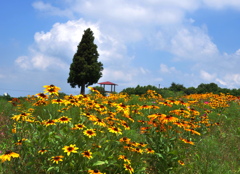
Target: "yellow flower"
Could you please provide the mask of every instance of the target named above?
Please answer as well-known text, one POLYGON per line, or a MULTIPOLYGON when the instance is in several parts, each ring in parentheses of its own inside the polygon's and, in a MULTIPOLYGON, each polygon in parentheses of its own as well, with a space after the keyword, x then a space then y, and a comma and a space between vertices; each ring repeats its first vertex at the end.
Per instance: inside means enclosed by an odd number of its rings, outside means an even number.
POLYGON ((66 123, 70 122, 72 118, 68 118, 67 116, 63 116, 61 117, 57 120, 61 123, 66 123))
POLYGON ((155 153, 155 151, 154 150, 150 148, 146 148, 145 151, 148 153, 155 153))
POLYGON ((64 161, 61 159, 65 157, 63 156, 53 156, 51 160, 52 161, 54 161, 52 162, 58 164, 59 161, 64 161))
POLYGON ((96 136, 96 132, 92 129, 88 129, 86 130, 82 133, 85 133, 83 134, 89 137, 90 139, 92 136, 96 136))
POLYGON ((42 149, 37 152, 43 154, 47 152, 47 150, 46 149, 42 149))
POLYGON ((49 119, 48 121, 43 121, 43 124, 46 126, 52 125, 56 125, 56 120, 49 119))
POLYGON ((194 142, 191 141, 186 139, 180 138, 183 142, 193 145, 194 145, 194 142))
POLYGON ((46 85, 42 87, 46 88, 45 89, 44 91, 46 91, 43 93, 49 93, 50 95, 54 95, 53 94, 58 96, 58 91, 61 90, 60 88, 53 85, 46 85))
POLYGON ((18 145, 22 145, 23 141, 26 141, 28 139, 24 138, 20 140, 19 140, 14 144, 18 145))
POLYGON ((16 121, 26 121, 27 120, 30 115, 31 117, 31 113, 28 113, 24 112, 18 115, 14 115, 11 119, 15 120, 16 121))
POLYGON ((186 164, 182 161, 180 159, 179 161, 178 159, 178 163, 183 166, 184 165, 186 164))
POLYGON ((79 124, 75 124, 75 125, 72 129, 76 130, 77 129, 81 130, 81 129, 85 128, 85 125, 80 123, 79 124))
POLYGON ((92 152, 89 150, 82 152, 82 155, 87 158, 89 159, 92 158, 92 152))
POLYGON ((128 143, 132 140, 126 137, 124 137, 122 138, 118 141, 128 143))
POLYGON ((201 135, 201 134, 193 129, 185 129, 183 130, 189 131, 194 134, 201 135))
POLYGON ((134 170, 131 166, 132 165, 126 164, 124 164, 124 167, 126 171, 127 169, 130 173, 131 174, 135 171, 134 170))
POLYGON ((122 131, 120 128, 115 127, 111 127, 107 129, 110 130, 108 131, 116 134, 122 134, 121 130, 122 131))
POLYGON ((105 174, 107 173, 102 173, 97 169, 93 170, 88 170, 89 174, 105 174))
POLYGON ((11 157, 16 158, 20 157, 20 155, 16 153, 9 150, 4 153, 4 154, 0 156, 0 158, 2 161, 3 162, 7 161, 6 160, 10 161, 11 159, 11 157))
POLYGON ((117 159, 123 159, 125 163, 126 162, 128 162, 126 163, 131 164, 130 160, 124 155, 119 155, 119 158, 117 159))
POLYGON ((48 95, 47 95, 43 93, 40 93, 36 94, 39 98, 44 99, 48 99, 48 95))
POLYGON ((66 152, 69 157, 70 153, 77 153, 76 149, 77 151, 79 148, 74 146, 77 146, 74 144, 69 145, 71 146, 65 146, 61 149, 65 150, 63 151, 66 152))

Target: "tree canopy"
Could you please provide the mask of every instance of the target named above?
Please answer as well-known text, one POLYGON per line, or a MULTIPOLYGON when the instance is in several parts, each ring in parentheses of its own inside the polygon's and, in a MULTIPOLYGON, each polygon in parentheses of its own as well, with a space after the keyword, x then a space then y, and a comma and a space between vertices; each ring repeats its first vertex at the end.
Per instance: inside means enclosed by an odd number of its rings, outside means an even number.
POLYGON ((72 64, 70 65, 70 69, 69 76, 67 80, 68 83, 70 83, 70 86, 74 88, 77 86, 81 89, 80 93, 85 95, 85 87, 87 87, 93 84, 98 82, 98 81, 102 76, 103 65, 102 63, 98 61, 99 54, 97 50, 97 46, 94 42, 94 38, 93 33, 89 27, 87 30, 85 30, 81 40, 78 46, 77 52, 74 55, 72 64))

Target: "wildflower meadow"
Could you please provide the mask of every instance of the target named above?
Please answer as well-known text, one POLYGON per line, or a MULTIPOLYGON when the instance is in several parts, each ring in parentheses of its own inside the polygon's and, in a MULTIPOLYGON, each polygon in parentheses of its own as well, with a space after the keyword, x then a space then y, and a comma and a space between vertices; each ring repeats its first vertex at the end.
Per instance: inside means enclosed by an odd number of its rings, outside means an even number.
POLYGON ((14 98, 9 101, 0 99, 0 174, 23 174, 27 173, 46 174, 53 174, 57 173, 64 174, 77 173, 96 174, 155 174, 160 173, 169 174, 180 173, 193 174, 210 173, 222 174, 240 173, 240 157, 239 153, 240 147, 240 101, 238 97, 227 94, 194 94, 168 98, 164 98, 154 91, 150 90, 145 94, 140 96, 121 93, 104 96, 94 88, 89 87, 92 92, 86 95, 59 95, 60 88, 53 85, 46 85, 43 92, 38 94, 21 98, 14 98))

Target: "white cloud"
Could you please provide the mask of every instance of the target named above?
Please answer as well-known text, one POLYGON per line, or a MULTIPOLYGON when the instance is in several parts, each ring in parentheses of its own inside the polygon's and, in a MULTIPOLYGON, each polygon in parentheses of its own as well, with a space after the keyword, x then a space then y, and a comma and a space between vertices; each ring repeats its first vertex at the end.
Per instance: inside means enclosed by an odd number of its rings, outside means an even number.
POLYGON ((175 28, 171 28, 171 29, 168 27, 160 29, 154 38, 154 36, 152 36, 152 45, 155 44, 158 49, 167 51, 173 54, 178 57, 179 60, 195 60, 200 61, 209 60, 209 59, 214 57, 219 54, 218 48, 217 47, 211 40, 207 33, 205 28, 203 28, 192 26, 184 26, 180 25, 182 26, 175 26, 175 28))
POLYGON ((34 43, 29 49, 29 55, 18 57, 15 62, 21 69, 29 69, 48 70, 48 68, 57 68, 67 71, 85 29, 90 28, 93 30, 96 44, 98 45, 98 51, 100 55, 99 60, 103 62, 104 67, 103 76, 100 81, 111 81, 129 86, 140 84, 149 84, 163 82, 173 82, 191 84, 197 84, 203 80, 208 82, 213 81, 217 82, 223 85, 229 85, 233 86, 239 83, 238 69, 239 61, 240 49, 231 55, 226 54, 222 55, 213 41, 207 30, 207 26, 197 26, 192 18, 186 19, 186 13, 195 11, 202 7, 219 8, 238 6, 239 2, 231 0, 227 1, 183 0, 179 1, 173 0, 147 0, 143 1, 133 0, 112 1, 106 0, 62 0, 65 4, 64 8, 56 7, 52 4, 41 1, 33 2, 33 7, 37 10, 48 15, 52 15, 78 19, 80 20, 70 20, 65 23, 55 23, 49 31, 40 31, 35 33, 34 38, 34 43), (145 62, 136 66, 135 64, 140 59, 133 53, 129 53, 129 47, 133 47, 134 44, 148 41, 152 44, 144 43, 144 46, 149 46, 153 48, 157 48, 160 54, 164 50, 172 55, 171 60, 173 59, 195 63, 196 69, 192 68, 183 72, 178 69, 185 69, 176 66, 172 67, 168 66, 165 62, 161 64, 156 59, 156 65, 160 64, 160 70, 151 69, 151 71, 145 68, 145 62))
POLYGON ((216 74, 211 74, 203 70, 201 70, 200 73, 200 77, 204 80, 211 82, 213 79, 214 81, 214 79, 216 76, 216 74))
POLYGON ((163 73, 175 73, 178 71, 174 68, 176 67, 170 67, 170 68, 166 65, 164 64, 160 64, 160 72, 163 73))
POLYGON ((21 67, 19 68, 26 69, 30 69, 31 67, 31 65, 29 57, 25 56, 22 56, 18 57, 15 61, 15 63, 19 66, 21 67))
POLYGON ((205 5, 210 7, 214 9, 218 9, 231 8, 238 9, 239 11, 240 7, 240 1, 238 0, 203 0, 203 2, 205 5))
POLYGON ((47 32, 37 32, 34 37, 35 42, 29 49, 29 56, 21 56, 16 59, 15 63, 24 69, 40 69, 44 70, 49 67, 54 68, 52 67, 63 69, 67 69, 69 65, 68 65, 77 49, 77 45, 78 45, 81 39, 85 29, 90 28, 92 29, 97 42, 101 42, 100 37, 100 32, 98 28, 97 24, 94 24, 86 22, 82 19, 77 20, 73 20, 66 23, 58 23, 54 24, 51 30, 47 32))
POLYGON ((46 13, 49 15, 58 16, 72 18, 74 16, 70 9, 68 9, 62 10, 58 8, 53 6, 49 3, 45 3, 41 1, 37 1, 32 4, 32 5, 35 9, 41 11, 41 12, 46 13))
POLYGON ((217 78, 216 81, 225 86, 228 88, 239 88, 240 84, 240 74, 229 73, 225 75, 220 78, 217 78))

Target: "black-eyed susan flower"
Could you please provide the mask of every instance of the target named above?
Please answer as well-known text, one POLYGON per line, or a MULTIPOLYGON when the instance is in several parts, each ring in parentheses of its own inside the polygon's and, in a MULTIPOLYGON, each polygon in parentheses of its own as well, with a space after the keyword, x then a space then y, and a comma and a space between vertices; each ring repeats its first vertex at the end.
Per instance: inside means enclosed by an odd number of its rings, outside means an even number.
POLYGON ((42 149, 37 152, 41 154, 42 154, 42 155, 48 151, 49 150, 44 149, 42 149))
POLYGON ((194 134, 201 135, 201 134, 193 129, 185 129, 183 130, 189 131, 194 134))
POLYGON ((178 118, 176 117, 171 116, 173 115, 168 115, 166 116, 161 118, 161 119, 163 123, 174 122, 178 121, 178 118))
POLYGON ((58 95, 58 91, 62 90, 60 88, 53 85, 46 85, 42 87, 46 88, 44 90, 45 92, 43 93, 49 93, 51 95, 58 95))
POLYGON ((116 127, 110 127, 108 128, 109 132, 111 132, 117 134, 122 134, 121 130, 122 131, 120 128, 116 127))
POLYGON ((52 162, 58 164, 59 161, 63 161, 62 157, 63 158, 65 157, 63 156, 53 156, 51 160, 52 162))
POLYGON ((70 118, 66 116, 63 116, 59 118, 58 121, 58 122, 63 123, 69 123, 70 122, 72 118, 70 118))
POLYGON ((80 123, 79 124, 75 124, 73 128, 72 129, 76 130, 77 129, 81 130, 86 127, 84 124, 80 123))
POLYGON ((150 148, 147 148, 145 149, 146 153, 150 153, 151 154, 156 152, 154 150, 150 148))
POLYGON ((137 144, 141 147, 146 147, 148 145, 142 142, 141 142, 137 144))
POLYGON ((186 164, 182 161, 180 159, 179 161, 178 159, 178 163, 183 166, 184 165, 186 164))
POLYGON ((86 131, 85 129, 83 133, 85 133, 83 134, 89 137, 90 138, 94 136, 96 136, 96 134, 95 130, 91 129, 87 129, 86 131))
POLYGON ((99 94, 101 93, 95 88, 93 87, 88 87, 91 91, 96 93, 99 94))
POLYGON ((43 124, 46 126, 52 125, 56 125, 56 122, 58 121, 51 119, 50 119, 46 121, 43 121, 43 124))
POLYGON ((123 142, 124 142, 128 144, 131 140, 130 138, 124 137, 122 138, 118 141, 123 142))
POLYGON ((84 155, 82 156, 85 157, 89 159, 92 158, 92 152, 89 150, 85 151, 84 151, 80 154, 84 155))
POLYGON ((134 171, 135 170, 131 167, 132 166, 128 164, 124 164, 124 166, 125 170, 129 171, 130 174, 132 174, 134 171))
POLYGON ((16 121, 26 121, 27 120, 30 115, 31 117, 31 113, 29 113, 23 112, 23 113, 16 115, 14 115, 11 119, 15 120, 16 121))
POLYGON ((180 138, 183 142, 189 144, 194 145, 194 142, 191 141, 186 139, 180 138))
POLYGON ((61 99, 53 99, 52 102, 54 104, 62 104, 63 102, 63 100, 61 99))
POLYGON ((32 105, 36 106, 47 105, 48 103, 46 100, 42 99, 43 100, 39 100, 32 105))
POLYGON ((140 133, 143 134, 148 132, 148 129, 152 128, 150 127, 140 127, 140 133))
POLYGON ((20 140, 19 140, 14 144, 18 145, 22 145, 23 141, 26 141, 28 139, 24 138, 20 140))
POLYGON ((7 151, 2 155, 1 154, 0 158, 2 162, 9 161, 12 159, 10 158, 17 158, 21 156, 19 154, 14 152, 10 150, 9 150, 7 151))
POLYGON ((72 153, 77 153, 78 148, 79 150, 78 146, 77 148, 75 144, 71 144, 70 146, 65 146, 61 149, 65 150, 63 151, 66 152, 68 156, 72 153))
POLYGON ((126 144, 128 145, 124 146, 124 149, 131 150, 132 148, 131 144, 126 144))
POLYGON ((97 169, 93 170, 88 170, 88 173, 91 174, 106 174, 101 172, 97 169))
POLYGON ((97 125, 104 127, 106 126, 106 124, 103 119, 97 118, 93 121, 95 121, 94 124, 97 125))
POLYGON ((139 148, 131 148, 131 151, 136 152, 142 154, 143 152, 143 150, 139 148))
POLYGON ((130 130, 130 126, 125 122, 122 122, 121 124, 125 129, 126 130, 130 130))
POLYGON ((127 164, 131 164, 131 161, 124 155, 119 155, 118 159, 122 159, 123 161, 129 163, 127 164))
POLYGON ((42 99, 48 99, 48 95, 47 95, 43 93, 39 93, 35 95, 38 95, 36 96, 42 99))

